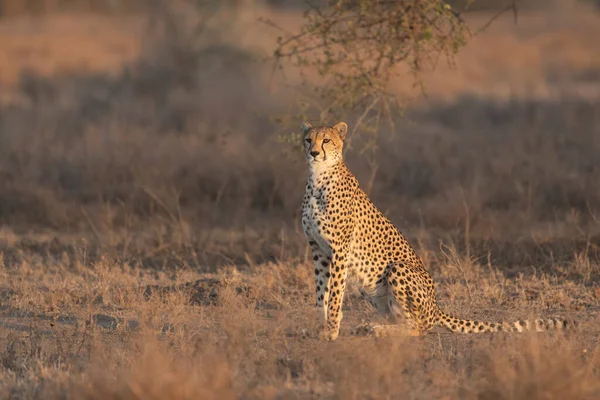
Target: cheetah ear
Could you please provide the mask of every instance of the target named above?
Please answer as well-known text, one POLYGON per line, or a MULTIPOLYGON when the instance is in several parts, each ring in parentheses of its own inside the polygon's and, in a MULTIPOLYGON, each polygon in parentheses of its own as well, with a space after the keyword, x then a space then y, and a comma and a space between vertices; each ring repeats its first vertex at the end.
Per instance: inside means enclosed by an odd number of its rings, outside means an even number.
POLYGON ((344 122, 338 122, 333 128, 338 134, 341 140, 344 141, 348 130, 348 127, 346 123, 344 122))
POLYGON ((306 134, 309 130, 313 128, 313 127, 309 122, 305 121, 304 121, 301 126, 302 134, 306 134))

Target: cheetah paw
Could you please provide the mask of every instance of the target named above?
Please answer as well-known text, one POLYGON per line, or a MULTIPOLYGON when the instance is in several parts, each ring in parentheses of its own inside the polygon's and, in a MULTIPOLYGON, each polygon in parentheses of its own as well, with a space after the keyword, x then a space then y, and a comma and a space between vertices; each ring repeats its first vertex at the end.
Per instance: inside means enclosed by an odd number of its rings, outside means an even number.
POLYGON ((362 324, 358 326, 351 330, 351 334, 355 336, 369 336, 378 337, 401 336, 421 336, 420 332, 416 330, 396 325, 386 325, 366 323, 362 323, 362 324))
POLYGON ((383 325, 366 323, 362 323, 356 327, 351 330, 351 335, 356 336, 366 336, 383 337, 388 335, 390 331, 389 327, 383 325))
POLYGON ((320 334, 318 338, 322 340, 333 341, 337 340, 339 336, 339 332, 336 332, 327 330, 323 330, 320 334))

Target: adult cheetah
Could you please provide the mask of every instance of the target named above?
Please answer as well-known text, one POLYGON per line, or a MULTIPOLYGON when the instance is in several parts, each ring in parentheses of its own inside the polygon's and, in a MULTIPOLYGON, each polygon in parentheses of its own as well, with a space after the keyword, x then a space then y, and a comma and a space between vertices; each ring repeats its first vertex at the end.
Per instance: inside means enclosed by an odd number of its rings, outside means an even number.
MULTIPOLYGON (((437 304, 433 281, 415 252, 401 233, 372 203, 344 162, 342 154, 343 144, 348 128, 346 123, 341 122, 332 127, 326 126, 314 127, 305 121, 302 126, 305 153, 309 167, 309 175, 302 206, 302 225, 312 251, 316 286, 316 304, 323 309, 324 327, 322 336, 329 340, 337 340, 342 316, 342 303, 348 275, 354 276, 361 287, 361 294, 368 296, 378 312, 405 317, 409 335, 424 335, 438 324, 453 332, 462 333, 542 331, 567 327, 567 321, 556 319, 538 319, 531 321, 501 322, 483 322, 456 318, 442 311, 437 304)), ((363 329, 369 331, 388 328, 383 325, 363 329)))

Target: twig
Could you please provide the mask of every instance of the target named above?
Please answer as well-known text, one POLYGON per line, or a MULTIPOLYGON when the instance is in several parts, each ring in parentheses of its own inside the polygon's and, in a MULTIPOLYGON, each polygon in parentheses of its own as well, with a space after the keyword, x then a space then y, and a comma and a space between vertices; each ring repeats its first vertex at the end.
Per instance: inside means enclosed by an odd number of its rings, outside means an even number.
POLYGON ((150 197, 166 212, 173 223, 178 224, 178 220, 177 218, 161 200, 160 198, 147 188, 147 187, 143 186, 142 189, 146 194, 150 197))
POLYGON ((516 25, 518 22, 518 15, 517 0, 512 0, 512 3, 507 6, 494 15, 491 19, 486 22, 486 24, 475 32, 474 35, 475 36, 484 31, 497 19, 505 13, 512 10, 513 12, 514 20, 516 25))
POLYGON ((83 206, 80 209, 84 217, 85 217, 98 241, 101 242, 101 238, 99 233, 91 219, 85 210, 83 206))
POLYGON ((352 131, 351 135, 353 136, 360 127, 361 124, 366 117, 369 112, 373 109, 380 100, 381 98, 382 97, 378 96, 366 107, 363 113, 356 122, 352 131))

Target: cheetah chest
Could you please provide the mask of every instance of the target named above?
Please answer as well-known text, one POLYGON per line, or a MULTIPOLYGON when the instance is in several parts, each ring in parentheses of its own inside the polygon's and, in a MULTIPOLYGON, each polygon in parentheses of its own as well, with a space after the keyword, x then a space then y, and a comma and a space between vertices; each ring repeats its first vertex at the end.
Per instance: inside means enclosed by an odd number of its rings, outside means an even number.
POLYGON ((308 239, 314 241, 327 253, 331 253, 330 247, 327 239, 323 233, 323 229, 328 223, 328 219, 326 211, 326 199, 321 190, 314 190, 311 188, 307 188, 306 198, 303 204, 302 221, 303 230, 308 239))

